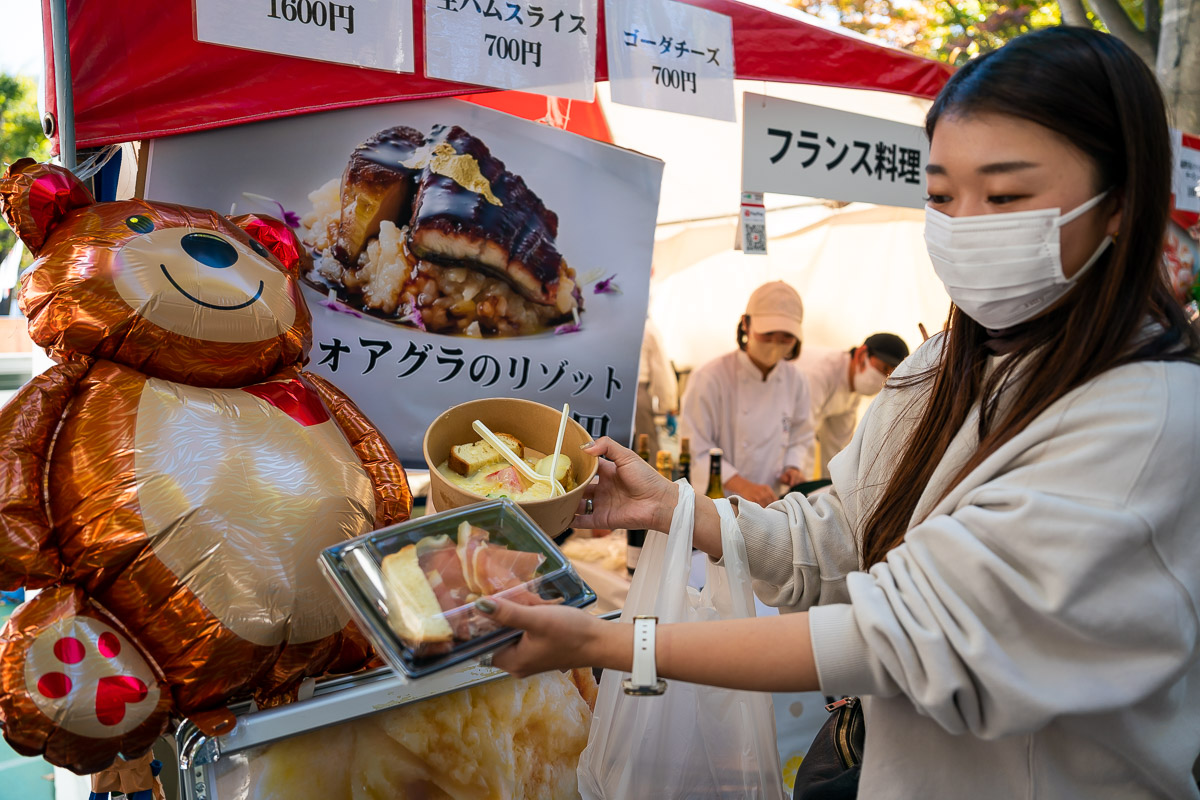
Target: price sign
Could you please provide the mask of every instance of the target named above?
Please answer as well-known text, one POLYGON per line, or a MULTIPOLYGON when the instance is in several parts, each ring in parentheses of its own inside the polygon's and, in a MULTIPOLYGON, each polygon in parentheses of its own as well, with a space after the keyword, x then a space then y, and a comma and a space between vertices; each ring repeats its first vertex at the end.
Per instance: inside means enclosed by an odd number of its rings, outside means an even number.
POLYGON ((607 55, 612 96, 614 102, 731 121, 735 120, 732 20, 728 16, 671 0, 606 0, 607 55))
POLYGON ((196 39, 202 42, 397 72, 414 72, 412 6, 410 0, 194 0, 196 39))
POLYGON ((519 89, 551 96, 591 101, 594 95, 597 11, 597 0, 537 0, 533 2, 502 0, 425 0, 426 72, 428 77, 505 89, 519 89))

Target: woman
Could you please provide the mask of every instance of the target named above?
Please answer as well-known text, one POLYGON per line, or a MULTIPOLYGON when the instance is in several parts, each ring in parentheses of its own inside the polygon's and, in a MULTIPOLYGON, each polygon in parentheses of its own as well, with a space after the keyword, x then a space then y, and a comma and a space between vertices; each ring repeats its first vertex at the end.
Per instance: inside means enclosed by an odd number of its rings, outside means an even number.
MULTIPOLYGON (((766 508, 735 501, 759 597, 796 613, 775 618, 659 627, 656 652, 659 675, 700 683, 770 691, 820 688, 827 695, 863 695, 867 732, 860 798, 1198 798, 1191 770, 1200 748, 1200 517, 1192 509, 1200 484, 1194 461, 1200 430, 1198 342, 1170 297, 1158 262, 1169 193, 1169 136, 1161 96, 1150 70, 1119 40, 1087 29, 1058 28, 1027 35, 966 65, 951 79, 929 112, 927 242, 936 268, 954 302, 947 332, 928 341, 893 374, 848 447, 830 465, 835 492, 808 501, 792 495, 766 508)), ((527 630, 517 646, 497 654, 494 663, 517 674, 586 664, 628 671, 633 647, 630 626, 600 622, 563 608, 520 608, 484 599, 500 621, 527 630)), ((592 450, 609 458, 580 527, 667 527, 675 489, 657 480, 626 451, 602 439, 592 450)), ((697 497, 695 543, 715 558, 722 554, 715 506, 697 497)))
POLYGON ((722 449, 721 480, 724 492, 764 505, 773 502, 784 491, 808 478, 812 473, 815 430, 812 420, 809 383, 796 361, 801 351, 803 308, 798 292, 782 280, 760 285, 751 295, 737 327, 737 349, 711 360, 690 376, 682 403, 680 435, 690 438, 697 457, 691 472, 693 486, 703 493, 709 478, 709 453, 712 448, 722 449))

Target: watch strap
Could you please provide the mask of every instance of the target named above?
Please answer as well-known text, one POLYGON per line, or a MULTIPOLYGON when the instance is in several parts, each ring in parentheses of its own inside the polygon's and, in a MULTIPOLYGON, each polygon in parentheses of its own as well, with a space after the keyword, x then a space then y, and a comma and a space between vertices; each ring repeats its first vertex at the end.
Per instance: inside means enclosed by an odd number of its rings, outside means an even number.
POLYGON ((623 687, 627 694, 644 695, 655 695, 665 692, 666 682, 658 679, 656 667, 656 630, 657 616, 635 616, 634 621, 634 644, 631 675, 630 679, 624 682, 623 687))

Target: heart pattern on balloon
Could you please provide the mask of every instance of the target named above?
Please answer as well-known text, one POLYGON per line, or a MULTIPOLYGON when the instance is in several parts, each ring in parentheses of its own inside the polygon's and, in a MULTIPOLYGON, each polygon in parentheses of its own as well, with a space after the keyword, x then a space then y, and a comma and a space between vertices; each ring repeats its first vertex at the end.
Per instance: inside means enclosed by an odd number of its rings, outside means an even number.
POLYGON ((119 736, 135 728, 153 712, 158 700, 155 678, 147 662, 123 635, 103 622, 87 616, 72 616, 59 621, 33 640, 25 665, 26 683, 35 702, 44 713, 61 721, 62 726, 77 733, 95 738, 119 736))

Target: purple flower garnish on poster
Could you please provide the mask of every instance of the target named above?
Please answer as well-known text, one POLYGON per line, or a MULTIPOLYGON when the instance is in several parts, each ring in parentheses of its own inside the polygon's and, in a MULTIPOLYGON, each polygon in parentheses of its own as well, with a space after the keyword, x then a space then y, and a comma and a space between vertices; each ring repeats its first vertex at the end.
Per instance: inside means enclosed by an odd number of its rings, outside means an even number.
POLYGON ((266 203, 273 204, 278 208, 280 218, 291 228, 299 228, 301 223, 299 215, 293 211, 286 210, 280 202, 272 198, 262 195, 250 192, 242 192, 243 196, 266 203))
POLYGON ((615 281, 615 274, 597 282, 593 289, 594 294, 619 294, 620 290, 615 281))
POLYGON ((409 323, 418 329, 423 331, 427 331, 427 329, 420 311, 417 307, 406 304, 403 308, 404 314, 400 317, 400 321, 409 323))

